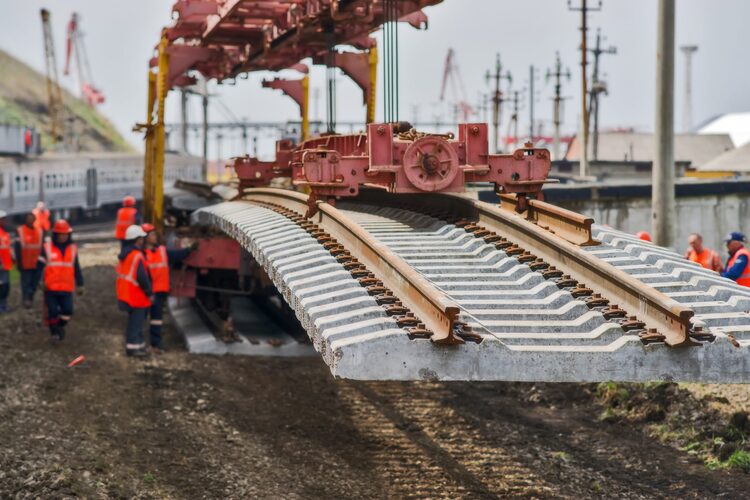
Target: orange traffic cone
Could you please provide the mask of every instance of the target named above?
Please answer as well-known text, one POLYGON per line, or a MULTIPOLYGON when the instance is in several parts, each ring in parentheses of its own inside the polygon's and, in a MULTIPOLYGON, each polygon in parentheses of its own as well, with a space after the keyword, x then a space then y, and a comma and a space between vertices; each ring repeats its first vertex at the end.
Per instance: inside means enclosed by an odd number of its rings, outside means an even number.
POLYGON ((69 367, 73 367, 84 362, 86 358, 85 357, 84 355, 80 355, 69 363, 68 366, 69 367))

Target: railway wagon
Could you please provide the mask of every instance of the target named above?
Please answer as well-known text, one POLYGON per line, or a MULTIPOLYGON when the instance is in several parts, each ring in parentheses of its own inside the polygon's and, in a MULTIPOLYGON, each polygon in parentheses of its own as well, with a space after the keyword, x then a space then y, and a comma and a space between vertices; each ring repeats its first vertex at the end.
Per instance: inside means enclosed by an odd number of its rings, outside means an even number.
MULTIPOLYGON (((130 195, 141 198, 143 185, 143 158, 142 154, 118 153, 47 154, 39 157, 10 157, 0 160, 0 208, 12 215, 17 215, 31 210, 39 200, 43 200, 52 211, 93 210, 120 202, 124 196, 130 195)), ((169 191, 177 179, 190 180, 201 180, 202 158, 187 155, 167 154, 165 160, 165 189, 169 191)))

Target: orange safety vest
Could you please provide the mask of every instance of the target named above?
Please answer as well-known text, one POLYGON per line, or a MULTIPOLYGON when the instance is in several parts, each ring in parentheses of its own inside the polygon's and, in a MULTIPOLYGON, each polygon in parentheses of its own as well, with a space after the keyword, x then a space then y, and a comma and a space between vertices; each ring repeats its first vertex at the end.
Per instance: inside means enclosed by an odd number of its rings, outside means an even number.
POLYGON ((115 228, 115 238, 119 240, 124 240, 127 228, 135 223, 136 219, 137 209, 133 207, 123 207, 118 210, 115 228))
POLYGON ((169 272, 168 257, 165 245, 159 245, 154 250, 146 249, 146 259, 150 276, 152 281, 153 292, 169 292, 170 287, 169 272))
POLYGON ((140 250, 135 249, 128 254, 125 259, 118 264, 117 269, 116 294, 118 300, 124 302, 134 308, 145 308, 150 306, 151 302, 139 285, 137 281, 137 270, 140 263, 146 264, 145 258, 140 250))
POLYGON ((64 255, 57 246, 53 245, 51 241, 47 241, 44 246, 47 262, 44 271, 44 283, 47 291, 72 292, 75 288, 75 262, 77 254, 77 245, 71 243, 66 247, 64 255))
POLYGON ((13 261, 12 257, 11 248, 11 240, 10 236, 4 229, 0 228, 0 269, 7 271, 11 269, 13 261))
POLYGON ((18 228, 19 241, 21 249, 21 256, 20 269, 25 270, 35 269, 40 255, 43 241, 43 231, 38 228, 33 228, 23 225, 18 228))
POLYGON ((736 260, 740 255, 744 255, 748 258, 748 262, 740 277, 735 281, 740 285, 750 287, 750 252, 747 248, 742 247, 732 255, 727 263, 726 270, 728 270, 732 267, 736 260))
POLYGON ((34 223, 34 228, 40 228, 46 232, 50 230, 50 211, 45 209, 41 210, 36 208, 32 210, 33 215, 35 215, 36 219, 34 223))
POLYGON ((712 250, 705 248, 699 255, 692 247, 688 255, 688 260, 700 264, 704 268, 708 269, 713 270, 712 264, 715 260, 717 258, 717 254, 712 250))

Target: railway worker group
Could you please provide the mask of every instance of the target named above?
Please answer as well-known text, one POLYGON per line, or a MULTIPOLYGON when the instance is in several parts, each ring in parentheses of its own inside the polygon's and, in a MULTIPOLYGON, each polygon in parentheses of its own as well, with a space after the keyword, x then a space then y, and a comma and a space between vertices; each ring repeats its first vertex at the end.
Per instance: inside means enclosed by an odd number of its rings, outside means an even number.
MULTIPOLYGON (((11 283, 11 271, 14 265, 20 273, 21 303, 25 309, 32 309, 37 288, 41 281, 43 289, 42 313, 53 343, 58 343, 65 338, 65 326, 72 320, 74 291, 81 295, 84 291, 84 280, 78 257, 78 247, 73 240, 73 229, 65 219, 58 219, 52 224, 49 210, 40 201, 36 208, 24 217, 24 223, 16 228, 15 242, 9 232, 6 213, 0 210, 0 315, 10 311, 8 300, 11 283)), ((141 223, 134 197, 126 197, 117 215, 115 226, 115 238, 119 240, 121 249, 116 267, 116 293, 119 308, 127 313, 125 332, 127 356, 145 357, 152 353, 160 354, 164 352, 162 338, 163 308, 170 289, 169 268, 183 261, 195 247, 183 249, 167 249, 160 241, 160 236, 153 225, 141 223), (144 329, 146 317, 150 317, 149 332, 150 350, 145 341, 144 329)))
MULTIPOLYGON (((24 223, 15 229, 15 242, 8 230, 6 213, 0 210, 0 315, 9 312, 8 298, 11 284, 11 271, 14 265, 20 273, 21 303, 24 308, 31 309, 39 282, 43 287, 44 304, 42 309, 53 343, 58 343, 65 338, 65 327, 72 320, 74 291, 82 296, 84 289, 84 280, 78 258, 78 248, 73 239, 73 229, 65 219, 58 219, 52 224, 49 210, 40 201, 34 210, 25 216, 24 223)), ((163 309, 170 290, 169 269, 183 261, 196 247, 181 249, 167 249, 153 225, 141 222, 135 199, 129 196, 124 198, 122 207, 118 210, 114 234, 121 247, 116 268, 116 295, 119 308, 128 314, 125 329, 125 351, 128 356, 145 357, 152 353, 160 354, 164 352, 162 339, 163 309), (146 318, 150 318, 147 344, 144 330, 146 318)), ((723 266, 717 252, 703 246, 702 237, 696 233, 690 235, 685 258, 736 282, 741 285, 750 287, 750 251, 746 247, 746 236, 739 232, 732 232, 725 239, 729 259, 723 266)), ((639 233, 637 237, 650 241, 648 233, 639 233)))

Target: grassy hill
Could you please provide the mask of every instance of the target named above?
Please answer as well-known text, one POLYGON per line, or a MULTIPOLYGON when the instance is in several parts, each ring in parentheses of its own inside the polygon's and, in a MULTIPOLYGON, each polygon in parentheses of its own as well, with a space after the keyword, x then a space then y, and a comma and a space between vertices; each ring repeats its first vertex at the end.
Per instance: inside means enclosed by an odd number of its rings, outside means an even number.
MULTIPOLYGON (((33 126, 42 133, 42 144, 44 148, 51 148, 52 144, 49 129, 48 100, 46 82, 46 77, 0 49, 0 123, 33 126)), ((76 117, 80 133, 80 150, 89 152, 112 151, 133 151, 133 149, 106 118, 93 108, 63 89, 63 98, 67 117, 76 117)))

